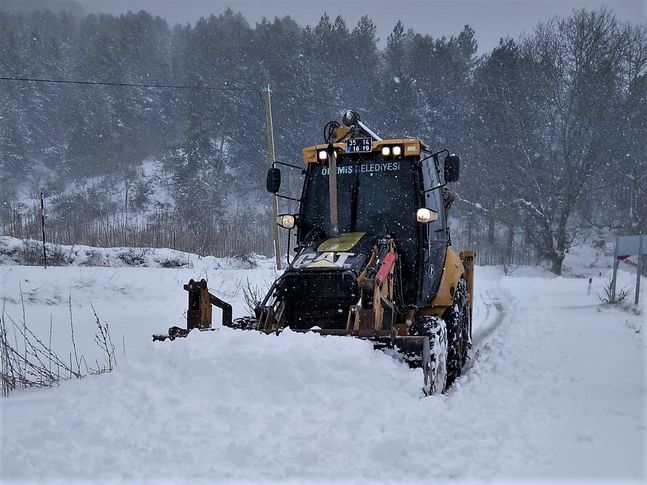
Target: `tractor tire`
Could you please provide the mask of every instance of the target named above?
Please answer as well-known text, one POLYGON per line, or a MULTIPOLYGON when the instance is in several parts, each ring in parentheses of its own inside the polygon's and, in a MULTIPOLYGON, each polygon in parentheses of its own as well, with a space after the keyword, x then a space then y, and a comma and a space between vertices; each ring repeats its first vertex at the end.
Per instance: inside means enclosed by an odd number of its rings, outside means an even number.
POLYGON ((447 379, 447 387, 450 387, 461 374, 464 366, 467 360, 469 345, 470 314, 468 306, 467 285, 466 280, 461 277, 454 292, 452 306, 446 309, 443 315, 443 319, 446 323, 448 340, 447 379))
POLYGON ((447 387, 447 332, 446 325, 443 319, 431 316, 417 316, 412 325, 410 331, 412 335, 415 335, 428 337, 429 343, 429 349, 423 349, 423 353, 428 353, 428 355, 423 355, 423 363, 424 383, 423 392, 427 395, 439 394, 444 393, 447 387))

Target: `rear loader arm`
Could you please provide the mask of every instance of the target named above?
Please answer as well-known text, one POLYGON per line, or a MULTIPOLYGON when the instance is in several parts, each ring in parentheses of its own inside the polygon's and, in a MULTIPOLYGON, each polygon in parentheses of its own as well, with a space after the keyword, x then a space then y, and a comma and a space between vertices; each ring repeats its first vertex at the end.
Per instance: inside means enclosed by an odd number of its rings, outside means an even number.
POLYGON ((187 328, 185 329, 176 326, 170 327, 167 335, 153 335, 153 341, 163 341, 167 339, 173 340, 178 337, 186 337, 190 331, 196 328, 200 330, 212 330, 212 305, 222 309, 222 325, 227 326, 231 326, 232 322, 232 306, 209 292, 207 286, 207 282, 203 279, 197 283, 192 278, 188 284, 184 284, 184 288, 188 293, 187 328))

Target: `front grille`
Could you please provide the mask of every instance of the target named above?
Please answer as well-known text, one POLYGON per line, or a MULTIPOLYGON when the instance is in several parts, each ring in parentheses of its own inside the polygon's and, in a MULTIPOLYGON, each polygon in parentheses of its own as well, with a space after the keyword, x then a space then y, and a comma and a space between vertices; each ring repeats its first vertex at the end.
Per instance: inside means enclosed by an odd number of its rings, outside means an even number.
POLYGON ((359 294, 354 274, 348 272, 336 271, 303 270, 284 274, 277 290, 278 297, 286 303, 285 308, 287 326, 300 330, 307 329, 317 326, 323 329, 345 329, 347 317, 350 306, 356 303, 359 298, 359 294))

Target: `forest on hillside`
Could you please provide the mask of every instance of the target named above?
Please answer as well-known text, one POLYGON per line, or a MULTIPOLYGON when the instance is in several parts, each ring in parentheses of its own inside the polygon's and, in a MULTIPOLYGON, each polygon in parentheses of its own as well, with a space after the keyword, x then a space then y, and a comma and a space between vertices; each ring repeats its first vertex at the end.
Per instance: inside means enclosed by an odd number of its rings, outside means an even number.
POLYGON ((620 24, 610 10, 576 11, 569 17, 540 24, 528 37, 503 39, 492 51, 478 54, 475 33, 469 26, 452 36, 439 38, 409 30, 398 21, 381 48, 374 23, 367 15, 355 25, 324 15, 316 25, 303 27, 288 17, 268 20, 252 25, 231 9, 187 25, 172 25, 143 11, 115 16, 46 11, 3 11, 0 6, 0 220, 1 233, 22 237, 39 236, 38 196, 46 194, 48 239, 63 244, 167 246, 205 254, 271 253, 268 195, 264 192, 267 151, 261 89, 271 86, 277 160, 300 164, 302 147, 323 142, 323 126, 349 109, 357 110, 365 122, 383 137, 420 137, 433 149, 447 148, 462 157, 461 179, 453 188, 456 194, 454 239, 476 247, 484 263, 549 262, 558 274, 566 251, 584 235, 647 233, 647 35, 645 25, 620 24), (143 159, 160 161, 170 202, 156 206, 144 219, 136 216, 156 188, 140 174, 143 159), (25 81, 27 79, 156 85, 151 87, 25 81), (118 199, 109 190, 121 187, 118 199))

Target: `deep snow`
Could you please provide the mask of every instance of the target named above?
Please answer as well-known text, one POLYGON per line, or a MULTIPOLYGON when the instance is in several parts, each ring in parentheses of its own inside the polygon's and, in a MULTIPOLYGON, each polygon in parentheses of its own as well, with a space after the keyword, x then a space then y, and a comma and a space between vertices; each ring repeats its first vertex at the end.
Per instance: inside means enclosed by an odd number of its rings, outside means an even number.
MULTIPOLYGON (((600 306, 597 295, 608 278, 595 269, 591 295, 585 278, 555 278, 541 271, 521 269, 506 277, 499 268, 477 267, 473 355, 464 375, 446 395, 421 398, 421 371, 410 369, 358 339, 284 333, 277 337, 221 328, 214 332, 193 333, 185 340, 152 344, 150 335, 182 322, 187 296, 180 286, 190 278, 208 277, 213 292, 234 303, 234 315, 245 314, 241 288, 248 283, 264 288, 277 275, 267 260, 254 269, 244 269, 223 261, 199 260, 192 269, 51 267, 0 266, 1 295, 6 301, 6 313, 21 319, 21 287, 29 326, 43 335, 49 331, 50 315, 54 323, 54 348, 69 353, 69 310, 66 303, 70 293, 78 347, 91 358, 94 324, 89 302, 93 302, 101 319, 108 321, 117 347, 118 368, 111 374, 67 382, 57 388, 16 392, 0 402, 2 417, 2 479, 136 481, 234 480, 261 481, 427 482, 440 479, 547 480, 565 479, 642 480, 645 475, 645 427, 644 316, 600 306)), ((621 285, 631 285, 633 275, 622 272, 621 285)))

